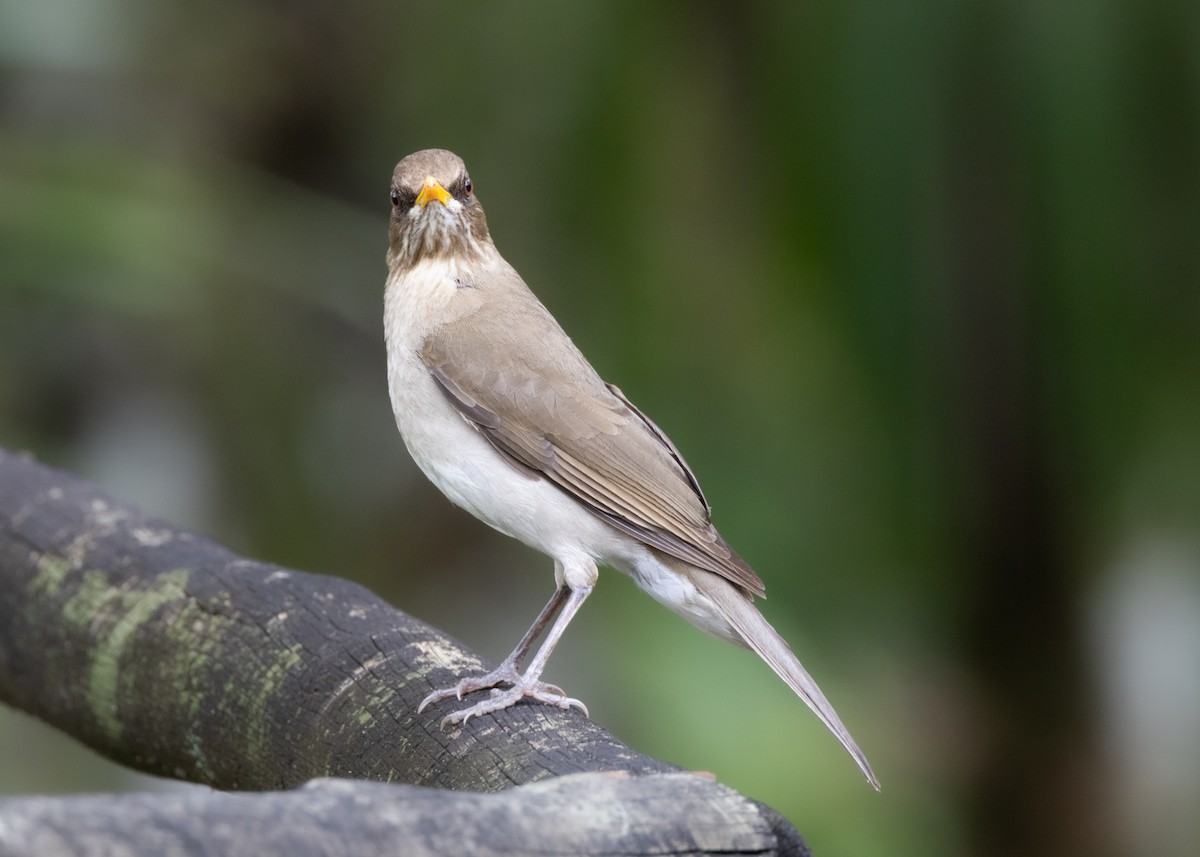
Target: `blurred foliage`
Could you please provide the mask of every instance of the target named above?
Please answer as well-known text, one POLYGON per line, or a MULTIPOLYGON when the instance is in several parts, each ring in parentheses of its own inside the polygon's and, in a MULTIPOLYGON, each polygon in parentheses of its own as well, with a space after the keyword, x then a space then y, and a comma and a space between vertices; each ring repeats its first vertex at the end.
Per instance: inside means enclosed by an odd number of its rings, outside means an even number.
MULTIPOLYGON (((873 795, 816 720, 751 656, 703 637, 610 574, 575 623, 548 670, 623 739, 645 752, 706 771, 792 817, 820 854, 1186 854, 1200 832, 1200 218, 1200 5, 1181 0, 1029 2, 432 4, 5 0, 0 6, 0 442, 97 480, 110 491, 260 559, 355 578, 497 659, 509 650, 552 587, 549 561, 491 532, 442 500, 407 460, 387 403, 380 319, 389 173, 400 156, 429 145, 454 149, 468 161, 498 244, 595 363, 673 436, 702 480, 722 531, 759 570, 772 596, 765 608, 819 679, 875 763, 885 790, 873 795)), ((17 715, 0 711, 0 788, 9 793, 124 787, 129 778, 17 715)))

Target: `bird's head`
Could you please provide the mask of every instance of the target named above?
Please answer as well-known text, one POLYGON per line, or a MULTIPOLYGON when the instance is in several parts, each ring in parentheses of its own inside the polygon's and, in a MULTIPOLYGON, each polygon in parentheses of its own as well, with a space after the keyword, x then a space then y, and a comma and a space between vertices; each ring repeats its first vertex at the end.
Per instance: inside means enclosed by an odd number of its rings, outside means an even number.
POLYGON ((395 167, 390 192, 392 211, 389 230, 388 264, 390 268, 407 268, 425 259, 443 257, 463 261, 480 257, 490 243, 484 210, 474 195, 472 183, 462 159, 447 150, 427 149, 408 155, 395 167))

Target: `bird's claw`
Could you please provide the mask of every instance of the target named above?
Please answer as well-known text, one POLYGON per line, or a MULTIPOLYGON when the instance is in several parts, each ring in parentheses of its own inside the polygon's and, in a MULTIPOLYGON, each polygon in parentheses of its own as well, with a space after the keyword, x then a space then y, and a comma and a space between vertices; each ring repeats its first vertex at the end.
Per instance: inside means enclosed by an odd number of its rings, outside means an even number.
MULTIPOLYGON (((440 720, 440 728, 444 730, 447 725, 466 725, 470 718, 506 709, 525 698, 566 710, 577 706, 586 716, 590 716, 586 705, 578 699, 567 696, 563 690, 555 685, 538 681, 528 681, 519 677, 510 688, 502 689, 495 687, 496 682, 472 689, 492 688, 488 698, 466 708, 449 713, 440 720)), ((463 682, 453 688, 447 688, 429 695, 421 704, 418 711, 424 709, 427 704, 449 698, 463 682)), ((474 684, 480 680, 465 680, 474 684)))
POLYGON ((580 700, 569 697, 556 686, 535 682, 525 686, 518 684, 504 690, 494 689, 488 698, 470 707, 453 712, 442 718, 440 727, 444 729, 446 725, 465 725, 471 717, 492 713, 510 707, 525 698, 566 710, 573 706, 579 708, 586 716, 590 716, 586 707, 580 700))
POLYGON ((428 706, 453 697, 461 701, 464 695, 475 691, 495 688, 500 684, 517 685, 523 678, 513 665, 504 663, 492 671, 481 676, 464 678, 452 686, 436 690, 427 695, 418 706, 417 713, 423 712, 428 706))

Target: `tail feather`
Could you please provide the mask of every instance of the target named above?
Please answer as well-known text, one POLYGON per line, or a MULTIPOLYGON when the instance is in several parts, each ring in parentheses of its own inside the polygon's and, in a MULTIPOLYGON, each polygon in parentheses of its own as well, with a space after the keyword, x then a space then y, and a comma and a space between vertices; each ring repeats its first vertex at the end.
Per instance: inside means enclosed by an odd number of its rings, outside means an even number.
POLYGON ((836 737, 854 759, 870 784, 878 791, 880 784, 864 754, 816 683, 804 668, 783 639, 751 603, 750 599, 728 582, 714 574, 701 572, 693 575, 693 581, 702 592, 709 597, 742 638, 809 707, 836 737))

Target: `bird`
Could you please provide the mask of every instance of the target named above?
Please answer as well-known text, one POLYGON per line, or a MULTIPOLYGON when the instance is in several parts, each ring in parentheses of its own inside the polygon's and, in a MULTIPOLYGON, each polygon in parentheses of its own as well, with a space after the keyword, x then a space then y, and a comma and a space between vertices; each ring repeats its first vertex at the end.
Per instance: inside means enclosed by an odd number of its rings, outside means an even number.
POLYGON ((880 784, 868 761, 828 700, 786 643, 752 603, 766 594, 761 578, 713 527, 710 507, 691 468, 668 436, 615 385, 606 383, 496 247, 464 161, 449 150, 427 148, 400 160, 392 175, 384 319, 389 394, 399 433, 418 468, 450 501, 497 530, 549 556, 554 562, 555 592, 512 652, 493 670, 428 694, 417 709, 488 689, 486 698, 444 716, 441 727, 500 711, 525 699, 561 708, 587 708, 557 686, 539 680, 550 655, 596 583, 600 565, 628 573, 643 591, 708 634, 753 651, 802 699, 848 751, 869 783, 878 790, 880 784), (523 671, 519 668, 543 632, 546 637, 523 671))

